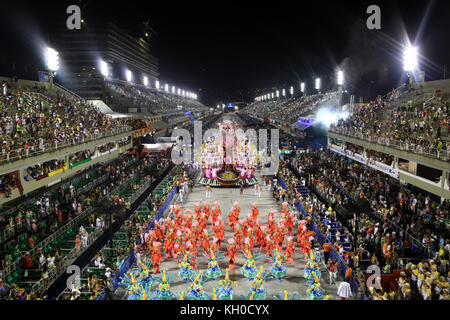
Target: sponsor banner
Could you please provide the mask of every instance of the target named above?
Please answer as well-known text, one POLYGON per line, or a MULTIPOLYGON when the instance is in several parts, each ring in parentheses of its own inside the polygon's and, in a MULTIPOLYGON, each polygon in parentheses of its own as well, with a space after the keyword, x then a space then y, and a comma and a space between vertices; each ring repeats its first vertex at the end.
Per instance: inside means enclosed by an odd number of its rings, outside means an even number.
POLYGON ((51 172, 49 173, 48 174, 49 178, 50 177, 62 172, 68 168, 67 164, 66 164, 63 166, 65 167, 51 172))
POLYGON ((336 145, 331 144, 330 146, 330 150, 340 154, 370 167, 377 170, 389 175, 390 176, 396 179, 399 179, 399 170, 387 165, 374 160, 372 160, 368 161, 368 158, 356 153, 353 153, 353 154, 349 151, 345 151, 340 147, 336 145))

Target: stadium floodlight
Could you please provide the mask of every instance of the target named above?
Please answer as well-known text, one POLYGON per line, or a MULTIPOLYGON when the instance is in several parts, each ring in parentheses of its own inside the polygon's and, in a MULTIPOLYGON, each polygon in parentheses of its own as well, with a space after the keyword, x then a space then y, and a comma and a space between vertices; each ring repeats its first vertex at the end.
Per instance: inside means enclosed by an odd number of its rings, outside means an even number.
POLYGON ((172 86, 172 93, 175 94, 175 86, 172 86))
POLYGON ((160 85, 160 84, 158 80, 156 80, 155 83, 156 90, 157 88, 159 91, 160 85))
POLYGON ((337 73, 337 83, 339 86, 343 86, 344 82, 344 74, 342 70, 338 70, 337 73))
POLYGON ((148 77, 146 76, 144 76, 143 80, 144 86, 147 86, 148 84, 148 77))
POLYGON ((132 74, 130 70, 126 70, 126 78, 128 82, 131 82, 132 78, 132 74))
POLYGON ((49 47, 49 48, 46 49, 45 55, 46 63, 48 70, 52 71, 53 72, 57 71, 59 68, 59 53, 55 50, 54 49, 49 47))
POLYGON ((319 91, 321 87, 321 80, 320 78, 316 78, 315 83, 315 89, 319 91))
POLYGON ((290 94, 293 95, 294 93, 294 89, 292 85, 290 88, 290 94))
POLYGON ((274 97, 274 93, 272 93, 271 96, 272 100, 274 97))
POLYGON ((305 91, 305 83, 303 82, 301 82, 300 89, 301 87, 301 92, 304 93, 305 91))
POLYGON ((168 92, 169 92, 169 86, 166 82, 164 89, 165 87, 165 91, 168 92))
POLYGON ((108 63, 102 60, 100 63, 100 69, 101 73, 104 77, 108 77, 108 63))
POLYGON ((282 96, 285 96, 286 92, 285 93, 285 89, 282 89, 282 96))
POLYGON ((416 47, 412 47, 410 46, 405 49, 404 54, 404 58, 403 69, 410 72, 414 71, 417 69, 418 61, 418 51, 416 47))
POLYGON ((276 97, 279 98, 279 90, 276 90, 276 97))
POLYGON ((178 95, 181 95, 181 89, 179 87, 177 91, 178 95))
POLYGON ((184 97, 186 92, 184 91, 186 90, 182 90, 182 96, 184 97))

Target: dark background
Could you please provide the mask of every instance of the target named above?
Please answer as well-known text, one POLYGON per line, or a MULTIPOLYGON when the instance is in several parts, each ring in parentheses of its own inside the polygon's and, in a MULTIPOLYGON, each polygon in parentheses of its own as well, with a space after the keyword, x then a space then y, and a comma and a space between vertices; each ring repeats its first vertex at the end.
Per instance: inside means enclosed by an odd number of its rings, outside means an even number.
POLYGON ((113 2, 90 0, 79 0, 51 2, 44 1, 24 2, 19 0, 2 4, 0 14, 1 32, 0 75, 32 79, 37 79, 37 70, 42 70, 44 63, 40 48, 53 41, 65 26, 67 5, 75 4, 80 5, 82 18, 86 21, 111 21, 137 35, 143 35, 143 24, 147 19, 155 32, 151 41, 152 54, 159 59, 160 80, 170 84, 195 90, 204 104, 214 105, 219 102, 238 101, 252 102, 255 96, 266 93, 273 87, 287 88, 292 85, 298 92, 300 81, 305 81, 308 89, 314 88, 313 77, 321 76, 323 89, 331 89, 335 84, 335 70, 339 66, 345 70, 346 87, 350 92, 369 98, 385 93, 406 80, 402 67, 402 50, 408 39, 419 47, 422 67, 428 80, 442 79, 444 75, 444 63, 450 70, 450 4, 446 0, 426 1, 417 0, 411 1, 300 1, 296 2, 278 1, 269 2, 231 1, 149 1, 141 2, 129 1, 113 2), (366 26, 367 6, 377 4, 381 9, 381 30, 368 30, 366 26))

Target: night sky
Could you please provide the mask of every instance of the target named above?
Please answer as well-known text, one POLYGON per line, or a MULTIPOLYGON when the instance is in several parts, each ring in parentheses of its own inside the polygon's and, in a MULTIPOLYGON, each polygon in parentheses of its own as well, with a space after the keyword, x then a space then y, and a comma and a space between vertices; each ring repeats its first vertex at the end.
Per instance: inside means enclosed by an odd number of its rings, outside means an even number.
POLYGON ((82 9, 82 18, 88 21, 111 21, 135 34, 143 34, 143 21, 148 20, 155 32, 151 44, 152 54, 159 59, 160 79, 164 82, 196 91, 204 104, 214 105, 220 102, 239 101, 251 102, 260 88, 262 94, 275 87, 288 89, 292 84, 298 91, 300 81, 306 81, 308 90, 313 88, 313 77, 321 76, 324 89, 331 89, 335 84, 335 71, 338 66, 345 70, 347 89, 356 94, 369 98, 382 94, 405 81, 402 65, 402 47, 407 39, 417 46, 422 57, 421 64, 428 80, 441 79, 444 75, 443 66, 446 65, 448 78, 450 74, 450 1, 441 0, 431 1, 310 1, 313 3, 275 1, 271 2, 225 1, 146 1, 142 3, 131 1, 114 2, 66 0, 55 2, 36 1, 28 3, 19 1, 3 5, 0 15, 2 25, 0 75, 37 79, 36 70, 44 68, 39 46, 52 41, 68 17, 64 10, 71 4, 78 4, 82 9), (368 30, 366 26, 366 7, 375 3, 381 7, 381 30, 368 30))

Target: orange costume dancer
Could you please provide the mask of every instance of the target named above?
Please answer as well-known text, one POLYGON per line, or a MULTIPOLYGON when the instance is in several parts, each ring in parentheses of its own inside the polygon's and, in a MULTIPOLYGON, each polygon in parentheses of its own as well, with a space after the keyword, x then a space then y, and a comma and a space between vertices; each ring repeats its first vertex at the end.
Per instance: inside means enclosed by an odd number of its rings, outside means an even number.
POLYGON ((155 229, 155 238, 158 242, 162 241, 163 235, 163 229, 160 223, 159 222, 155 222, 154 231, 155 229))
POLYGON ((268 217, 268 224, 269 234, 274 234, 276 228, 274 218, 274 211, 270 211, 268 217))
POLYGON ((193 220, 192 211, 190 210, 186 210, 185 220, 184 223, 184 227, 190 229, 192 225, 193 220))
POLYGON ((269 233, 266 237, 266 244, 264 249, 266 252, 268 256, 272 257, 272 252, 274 247, 272 238, 271 237, 269 233))
POLYGON ((287 228, 288 234, 291 235, 293 234, 294 218, 293 214, 290 212, 289 212, 286 217, 286 221, 285 224, 287 228))
POLYGON ((210 207, 209 206, 205 201, 203 207, 203 212, 205 213, 206 221, 208 221, 211 213, 210 211, 210 207))
POLYGON ((257 219, 259 214, 259 210, 255 202, 254 204, 253 202, 252 207, 252 217, 255 221, 257 219))
POLYGON ((287 238, 286 250, 284 256, 285 256, 285 260, 290 264, 294 262, 293 261, 292 257, 294 253, 295 248, 295 244, 292 236, 291 236, 287 238))
POLYGON ((160 266, 162 261, 161 252, 161 243, 156 241, 152 243, 154 244, 153 245, 151 251, 152 251, 151 255, 151 259, 153 266, 153 273, 155 274, 159 272, 160 266))
POLYGON ((235 260, 238 256, 239 257, 237 254, 237 250, 235 242, 233 238, 228 239, 228 241, 229 244, 228 247, 226 254, 227 257, 228 255, 229 265, 229 270, 231 270, 234 268, 235 260))
POLYGON ((196 206, 194 210, 195 215, 195 219, 198 220, 200 219, 200 215, 202 211, 201 208, 201 206, 199 202, 198 203, 197 201, 196 206))
POLYGON ((236 224, 235 229, 234 237, 236 244, 238 248, 241 248, 243 244, 243 238, 244 240, 243 234, 241 228, 239 224, 236 224))
POLYGON ((201 245, 205 253, 210 252, 210 248, 211 248, 209 236, 207 229, 204 229, 203 231, 201 245))
POLYGON ((228 218, 229 222, 229 225, 231 230, 234 231, 236 222, 237 222, 237 219, 235 217, 234 212, 235 211, 231 210, 230 209, 228 218))

